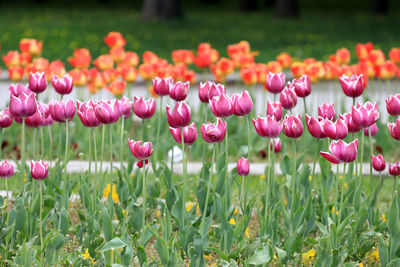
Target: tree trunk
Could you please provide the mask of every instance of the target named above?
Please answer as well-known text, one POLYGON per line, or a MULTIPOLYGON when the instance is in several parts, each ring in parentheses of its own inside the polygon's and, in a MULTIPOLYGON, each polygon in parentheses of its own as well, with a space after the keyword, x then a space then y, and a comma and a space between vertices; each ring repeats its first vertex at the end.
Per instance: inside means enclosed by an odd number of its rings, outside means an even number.
POLYGON ((183 16, 183 12, 180 0, 143 0, 142 17, 143 20, 162 19, 168 20, 169 19, 183 16))
POLYGON ((297 0, 276 0, 276 16, 279 17, 298 17, 298 9, 297 0))

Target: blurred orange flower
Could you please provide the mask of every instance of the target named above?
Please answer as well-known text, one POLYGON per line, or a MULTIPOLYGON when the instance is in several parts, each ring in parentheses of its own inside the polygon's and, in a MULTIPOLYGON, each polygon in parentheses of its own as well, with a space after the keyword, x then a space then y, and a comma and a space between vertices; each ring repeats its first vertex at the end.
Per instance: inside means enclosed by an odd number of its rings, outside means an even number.
POLYGON ((271 61, 267 63, 267 67, 269 72, 274 73, 278 73, 283 71, 281 64, 277 61, 271 61))
POLYGON ((107 90, 111 92, 114 96, 119 97, 123 95, 126 86, 126 82, 125 82, 121 80, 114 80, 110 85, 106 87, 107 90))
POLYGON ((373 49, 373 44, 370 42, 369 42, 365 44, 359 43, 356 46, 356 53, 357 57, 361 60, 367 59, 369 55, 369 54, 373 49))
POLYGON ((96 67, 101 71, 104 71, 113 68, 114 64, 112 56, 107 54, 108 55, 101 55, 93 62, 96 67))
POLYGON ((384 63, 385 59, 385 56, 382 50, 378 49, 375 49, 370 51, 368 58, 374 66, 378 66, 384 63))
POLYGON ((285 53, 287 52, 283 52, 276 57, 277 60, 281 65, 284 69, 288 69, 290 68, 292 63, 292 59, 290 55, 291 54, 285 53))
POLYGON ((5 64, 7 68, 14 66, 19 66, 20 64, 20 55, 18 51, 12 50, 14 51, 9 51, 6 55, 2 57, 3 61, 5 64))
POLYGON ((74 69, 70 71, 69 74, 73 79, 74 85, 77 86, 83 86, 87 84, 88 82, 88 71, 86 70, 76 69, 74 69))
POLYGON ((295 61, 297 62, 293 62, 291 66, 291 71, 293 75, 294 78, 299 78, 303 75, 305 74, 305 64, 301 62, 295 61))
POLYGON ((42 41, 38 41, 35 39, 28 38, 24 38, 20 40, 19 47, 21 52, 27 53, 31 55, 32 57, 36 57, 40 55, 42 52, 42 41))
POLYGON ((24 69, 22 67, 18 66, 13 66, 9 68, 8 69, 8 75, 10 80, 14 82, 21 81, 23 79, 24 75, 24 69))
POLYGON ((337 50, 335 55, 336 59, 336 62, 340 65, 344 64, 348 64, 349 63, 351 58, 350 51, 346 48, 342 48, 337 50))
POLYGON ((121 33, 117 32, 109 32, 105 38, 104 39, 105 42, 107 46, 111 47, 109 48, 116 47, 121 47, 125 46, 126 42, 126 41, 121 33))
POLYGON ((393 62, 388 60, 389 61, 386 61, 378 67, 378 77, 381 79, 393 79, 395 76, 398 70, 398 69, 397 65, 393 62))
POLYGON ((123 80, 130 83, 134 83, 137 79, 138 72, 134 67, 127 65, 120 67, 120 73, 123 80))
POLYGON ((139 55, 138 57, 137 53, 130 51, 126 51, 124 55, 123 63, 129 65, 133 67, 136 67, 139 63, 139 55))
POLYGON ((123 47, 112 47, 111 49, 110 47, 109 53, 112 57, 114 62, 116 63, 121 62, 124 60, 125 56, 125 51, 123 47))
POLYGON ((91 56, 90 52, 88 49, 84 48, 78 48, 80 49, 75 49, 73 53, 73 57, 69 57, 68 60, 69 64, 74 68, 84 69, 89 67, 92 59, 91 56))
POLYGON ((20 64, 20 66, 24 67, 25 66, 29 64, 30 63, 31 63, 32 58, 29 53, 21 53, 20 56, 20 60, 19 58, 20 64))
POLYGON ((395 63, 400 63, 400 48, 392 48, 389 53, 389 56, 390 60, 391 60, 395 63))
POLYGON ((172 59, 175 64, 180 63, 184 63, 182 64, 188 65, 192 64, 194 60, 194 55, 192 51, 190 50, 183 49, 180 49, 172 51, 172 59))

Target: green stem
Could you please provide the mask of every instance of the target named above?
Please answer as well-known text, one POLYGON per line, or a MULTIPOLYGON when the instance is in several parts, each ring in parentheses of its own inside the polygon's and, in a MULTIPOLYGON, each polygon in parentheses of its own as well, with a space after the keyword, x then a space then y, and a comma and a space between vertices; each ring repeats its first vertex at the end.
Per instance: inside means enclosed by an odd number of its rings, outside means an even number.
MULTIPOLYGON (((373 141, 371 135, 371 127, 369 127, 368 130, 370 146, 370 152, 372 156, 373 154, 373 141)), ((372 179, 373 181, 372 172, 372 160, 370 160, 370 178, 369 191, 371 195, 372 193, 372 179)))
MULTIPOLYGON (((344 190, 345 190, 344 186, 342 185, 344 184, 342 180, 341 185, 340 201, 339 208, 339 212, 338 225, 341 221, 341 217, 343 209, 344 190)), ((343 174, 347 173, 345 172, 346 168, 346 163, 344 163, 344 167, 343 174)))
POLYGON ((386 84, 387 96, 391 95, 390 94, 390 79, 386 79, 386 84))
POLYGON ((396 176, 393 177, 394 181, 393 179, 394 183, 393 184, 393 190, 392 197, 394 200, 394 196, 395 194, 397 181, 396 180, 396 176))
POLYGON ((22 176, 19 182, 19 187, 18 187, 19 189, 22 181, 23 184, 24 180, 26 168, 25 156, 25 118, 22 118, 22 132, 21 149, 21 169, 22 167, 21 176, 22 176))
POLYGON ((2 148, 3 138, 4 128, 1 129, 0 138, 0 158, 2 158, 2 148))
POLYGON ((97 171, 97 169, 98 165, 97 167, 97 143, 96 132, 95 128, 92 128, 93 135, 94 151, 95 168, 95 174, 97 178, 98 169, 97 171))
POLYGON ((124 128, 124 124, 125 120, 122 116, 121 119, 121 125, 120 142, 120 169, 122 172, 123 162, 123 146, 124 142, 123 144, 124 128))
POLYGON ((49 136, 49 145, 50 143, 49 147, 50 145, 49 150, 49 154, 50 152, 49 158, 50 160, 54 159, 52 158, 53 146, 53 141, 51 127, 49 124, 48 128, 49 136))
POLYGON ((89 131, 88 137, 89 151, 88 158, 89 164, 88 168, 89 178, 91 175, 91 166, 92 150, 92 145, 90 132, 91 130, 89 127, 88 131, 89 131))
MULTIPOLYGON (((204 111, 204 118, 205 118, 204 120, 207 124, 208 118, 208 106, 206 104, 202 104, 202 108, 203 107, 205 106, 204 111)), ((206 154, 207 150, 207 142, 204 141, 203 150, 203 162, 207 161, 206 160, 207 152, 206 154)))
POLYGON ((184 136, 183 132, 183 128, 182 126, 180 130, 181 134, 181 145, 183 160, 183 166, 182 185, 182 221, 184 226, 185 224, 185 218, 186 218, 185 214, 186 200, 187 180, 187 164, 185 150, 184 136))
POLYGON ((211 164, 210 175, 208 183, 206 197, 204 205, 204 208, 202 216, 201 225, 204 225, 205 218, 207 213, 208 203, 210 190, 211 186, 211 182, 213 174, 213 170, 215 158, 216 152, 216 145, 214 145, 213 151, 211 164))
POLYGON ((228 166, 228 132, 228 127, 227 125, 225 140, 225 180, 226 178, 225 184, 226 206, 226 216, 227 216, 229 208, 229 187, 230 181, 229 183, 228 166))
POLYGON ((113 165, 113 150, 112 133, 112 124, 109 124, 109 133, 110 149, 110 184, 112 184, 113 165))
POLYGON ((146 167, 144 164, 143 173, 143 189, 142 187, 143 195, 143 204, 142 221, 142 230, 144 231, 146 219, 146 167))
POLYGON ((297 167, 296 158, 296 140, 294 137, 293 142, 293 167, 292 173, 292 193, 291 208, 293 211, 294 203, 296 182, 296 172, 297 174, 296 165, 297 167))
POLYGON ((41 262, 43 265, 43 242, 42 225, 42 208, 43 204, 42 187, 42 181, 39 181, 40 187, 40 219, 40 245, 41 251, 40 249, 41 258, 41 262))
POLYGON ((7 213, 7 221, 6 225, 8 228, 9 218, 9 207, 8 209, 9 201, 9 195, 8 182, 8 178, 5 178, 6 190, 6 201, 7 205, 5 205, 7 213))
POLYGON ((161 95, 159 105, 159 110, 157 126, 156 144, 155 158, 156 162, 158 159, 160 143, 159 141, 160 135, 161 116, 162 114, 162 102, 163 98, 161 95))
POLYGON ((336 175, 335 184, 334 201, 334 212, 333 216, 335 216, 337 211, 338 211, 338 194, 339 188, 338 190, 339 184, 339 164, 336 164, 336 175))
MULTIPOLYGON (((362 169, 364 153, 364 135, 365 134, 361 133, 361 150, 360 161, 359 178, 359 183, 361 180, 361 185, 363 180, 362 177, 362 169)), ((362 130, 363 132, 363 129, 362 130)))
POLYGON ((40 131, 41 147, 41 157, 44 158, 44 138, 43 127, 40 127, 40 131))
POLYGON ((317 142, 316 151, 315 155, 314 160, 312 171, 312 173, 311 177, 314 178, 315 171, 317 159, 318 159, 319 151, 319 143, 320 139, 318 137, 317 142))
POLYGON ((271 156, 272 151, 269 148, 270 138, 267 139, 268 146, 267 153, 268 151, 267 164, 268 168, 266 180, 266 194, 265 203, 264 218, 266 221, 268 214, 269 201, 270 189, 270 172, 271 166, 270 162, 271 156))
POLYGON ((145 140, 145 121, 146 120, 142 119, 142 140, 145 140))
POLYGON ((36 157, 36 151, 37 135, 37 128, 34 128, 33 131, 33 153, 32 157, 36 157))
POLYGON ((105 133, 105 129, 106 125, 104 123, 102 127, 102 132, 101 147, 101 152, 100 167, 100 172, 102 172, 102 168, 104 156, 104 149, 105 133))
POLYGON ((307 108, 306 103, 306 99, 307 98, 303 97, 304 109, 306 115, 307 113, 307 108))
POLYGON ((64 163, 65 164, 64 171, 64 175, 66 176, 67 171, 67 167, 68 151, 68 143, 69 135, 68 128, 69 128, 68 126, 69 122, 67 121, 65 122, 66 128, 65 127, 66 131, 65 146, 64 163))
MULTIPOLYGON (((247 114, 246 116, 247 129, 248 137, 248 157, 249 163, 251 160, 251 142, 250 127, 249 118, 247 114)), ((248 191, 249 186, 248 185, 248 179, 246 179, 245 182, 245 190, 244 203, 244 207, 245 209, 247 205, 248 191)))

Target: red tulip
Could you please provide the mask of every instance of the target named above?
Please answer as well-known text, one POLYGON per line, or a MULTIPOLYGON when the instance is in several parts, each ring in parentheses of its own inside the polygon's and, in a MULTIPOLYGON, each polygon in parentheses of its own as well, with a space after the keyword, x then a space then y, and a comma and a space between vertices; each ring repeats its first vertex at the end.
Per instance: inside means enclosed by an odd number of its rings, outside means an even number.
POLYGON ((283 72, 277 73, 273 73, 269 72, 267 76, 266 81, 265 87, 266 87, 268 91, 274 94, 278 94, 279 93, 284 89, 285 85, 285 76, 283 72))
POLYGON ((337 140, 338 139, 343 139, 347 136, 348 130, 346 123, 341 119, 339 119, 341 118, 337 119, 335 123, 327 119, 324 121, 323 126, 323 130, 325 135, 330 138, 333 139, 337 140))
POLYGON ((372 167, 373 167, 375 171, 380 172, 384 170, 385 170, 386 166, 385 160, 381 154, 380 154, 377 156, 371 155, 372 167))
POLYGON ((153 151, 151 142, 144 142, 142 145, 142 141, 136 141, 128 139, 128 142, 132 155, 138 159, 143 160, 144 160, 152 155, 153 151))
POLYGON ((97 127, 99 124, 100 126, 100 121, 98 119, 95 114, 95 110, 94 106, 90 103, 83 103, 79 105, 78 104, 78 108, 77 113, 82 123, 85 127, 97 127))
POLYGON ((377 134, 378 130, 378 128, 375 122, 374 124, 373 124, 369 127, 368 128, 364 128, 364 135, 368 137, 369 135, 369 131, 371 131, 371 137, 373 137, 377 134))
POLYGON ((325 158, 332 163, 336 164, 343 163, 347 163, 352 162, 356 159, 357 155, 358 145, 358 139, 355 139, 354 141, 348 144, 342 140, 332 141, 329 147, 329 151, 332 153, 324 152, 320 152, 321 155, 325 158))
POLYGON ((282 123, 280 121, 276 121, 275 117, 274 117, 267 115, 266 117, 262 117, 258 116, 256 120, 252 119, 252 121, 257 133, 262 137, 273 138, 277 137, 281 132, 283 127, 282 123))
POLYGON ((178 128, 186 126, 190 123, 191 118, 191 114, 190 107, 184 102, 177 102, 173 110, 170 106, 166 106, 167 114, 167 119, 170 126, 174 128, 178 128))
POLYGON ((311 83, 308 75, 304 75, 297 79, 292 82, 292 83, 295 92, 298 97, 302 97, 303 98, 308 96, 311 92, 311 83))
POLYGON ((233 103, 231 98, 230 98, 225 94, 224 94, 220 96, 216 96, 211 99, 210 100, 210 108, 213 114, 218 117, 228 117, 232 115, 233 113, 233 103))
POLYGON ((272 102, 268 101, 267 104, 267 106, 266 115, 273 116, 277 121, 281 120, 282 116, 283 116, 282 105, 280 102, 272 102))
POLYGON ((335 120, 335 116, 334 103, 329 104, 325 103, 322 103, 324 104, 318 106, 318 116, 320 116, 329 120, 335 120))
POLYGON ((76 110, 75 104, 74 104, 73 100, 69 100, 65 102, 61 100, 57 102, 53 102, 49 104, 50 113, 53 119, 58 122, 63 122, 72 120, 75 114, 76 110))
POLYGON ((344 74, 339 78, 340 84, 341 82, 342 89, 346 96, 350 97, 355 98, 359 96, 363 93, 365 87, 364 83, 364 79, 362 74, 358 75, 355 74, 350 77, 349 77, 344 74))
POLYGON ((303 126, 301 120, 301 118, 299 114, 295 115, 286 115, 283 122, 283 131, 285 135, 291 138, 297 138, 301 136, 303 132, 303 126))
POLYGON ((0 112, 0 128, 7 128, 12 125, 13 120, 12 116, 9 111, 9 108, 6 108, 1 111, 0 112))
POLYGON ((123 96, 122 97, 120 100, 118 100, 119 109, 121 117, 125 118, 124 119, 128 118, 131 114, 132 110, 132 103, 127 97, 123 96))
POLYGON ((36 112, 37 107, 35 94, 32 92, 28 94, 27 95, 24 91, 18 96, 13 95, 15 94, 11 94, 10 97, 9 111, 13 116, 22 117, 28 117, 32 115, 36 112))
POLYGON ((44 72, 38 72, 34 73, 30 72, 29 79, 29 89, 36 93, 40 93, 44 91, 47 87, 48 84, 47 83, 46 77, 44 72))
POLYGON ((173 79, 170 77, 166 78, 162 78, 156 77, 157 78, 153 79, 153 89, 156 94, 160 96, 164 96, 169 95, 170 89, 172 87, 173 83, 173 79))
POLYGON ((188 82, 184 82, 178 81, 180 82, 177 82, 171 86, 169 92, 169 96, 173 99, 177 101, 181 101, 185 100, 188 94, 189 87, 190 83, 188 82))
POLYGON ((379 113, 377 103, 373 104, 369 102, 368 102, 363 105, 358 104, 357 102, 357 107, 352 106, 352 117, 354 124, 362 128, 366 128, 370 126, 375 123, 378 119, 379 117, 379 113))
POLYGON ((243 116, 248 115, 251 111, 253 107, 253 102, 248 92, 243 90, 241 94, 233 94, 232 98, 233 106, 233 114, 237 115, 238 116, 243 116))
POLYGON ((339 119, 340 118, 345 121, 345 122, 347 126, 349 134, 350 133, 356 133, 360 131, 361 129, 362 128, 358 126, 353 122, 352 115, 351 113, 344 113, 343 115, 339 115, 339 119))
POLYGON ((61 78, 60 78, 55 75, 52 76, 52 81, 51 81, 54 88, 59 94, 63 95, 71 93, 71 92, 73 88, 73 78, 69 75, 68 74, 61 78))
POLYGON ((224 95, 226 93, 223 85, 219 83, 211 83, 208 93, 208 96, 209 100, 213 99, 213 97, 224 95))
POLYGON ((250 171, 249 160, 247 158, 241 157, 237 162, 237 173, 241 176, 246 176, 248 175, 250 171))
POLYGON ((325 119, 319 116, 318 117, 317 119, 306 114, 305 116, 306 118, 306 125, 309 132, 314 138, 325 138, 326 136, 323 128, 325 121, 325 119))
POLYGON ((389 162, 389 174, 393 176, 397 176, 400 175, 400 162, 398 162, 394 164, 390 164, 389 162))
POLYGON ((101 123, 106 124, 111 124, 117 121, 118 121, 119 117, 120 117, 119 106, 118 100, 114 99, 115 100, 106 100, 108 101, 101 100, 99 103, 95 104, 95 114, 97 118, 101 123))
POLYGON ((38 161, 33 161, 32 159, 31 164, 31 174, 33 179, 37 180, 41 180, 45 179, 48 175, 48 163, 43 162, 42 160, 38 161))
POLYGON ((3 178, 9 178, 13 176, 14 174, 14 168, 12 164, 7 162, 8 161, 1 161, 0 164, 0 177, 3 178))
MULTIPOLYGON (((183 127, 182 126, 183 132, 184 144, 191 145, 192 145, 197 138, 198 134, 195 123, 191 123, 193 124, 183 127)), ((176 128, 170 127, 169 129, 173 137, 177 143, 181 144, 182 140, 181 135, 181 128, 176 128)))
POLYGON ((390 115, 395 116, 396 116, 400 115, 400 94, 398 94, 394 96, 389 96, 386 100, 386 105, 387 111, 390 115))
POLYGON ((227 130, 226 122, 221 120, 220 118, 217 118, 217 122, 216 124, 210 123, 205 124, 203 123, 201 127, 201 134, 204 140, 209 143, 218 143, 223 141, 227 130))
POLYGON ((272 151, 273 150, 273 146, 274 146, 274 151, 275 153, 279 153, 281 151, 282 145, 281 147, 281 142, 279 137, 271 139, 270 140, 270 151, 272 151))
POLYGON ((397 118, 395 122, 396 123, 389 123, 388 121, 387 125, 390 133, 392 137, 396 139, 396 140, 400 140, 400 118, 397 118))
POLYGON ((156 104, 154 99, 153 98, 149 100, 145 101, 142 97, 139 98, 135 96, 134 99, 133 110, 136 115, 142 119, 146 119, 150 118, 154 115, 156 107, 156 104))
POLYGON ((297 103, 297 97, 294 91, 291 87, 290 87, 283 90, 280 95, 280 101, 284 109, 291 109, 295 107, 297 103))

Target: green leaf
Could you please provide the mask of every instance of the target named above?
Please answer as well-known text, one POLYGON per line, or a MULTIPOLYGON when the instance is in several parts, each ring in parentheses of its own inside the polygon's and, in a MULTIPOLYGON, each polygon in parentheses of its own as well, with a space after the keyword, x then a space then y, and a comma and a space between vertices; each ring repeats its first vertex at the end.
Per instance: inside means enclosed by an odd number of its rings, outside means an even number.
POLYGON ((155 242, 155 247, 157 251, 162 263, 164 266, 168 264, 169 260, 169 255, 168 248, 165 242, 162 238, 158 237, 156 243, 155 242))
POLYGON ((119 249, 125 247, 126 245, 120 238, 116 237, 104 244, 104 246, 97 252, 104 252, 106 251, 119 249))
POLYGON ((263 247, 260 247, 256 249, 254 253, 247 262, 248 264, 255 265, 262 265, 267 264, 272 260, 272 256, 271 250, 268 245, 264 245, 263 247))
POLYGON ((290 175, 291 173, 291 163, 289 157, 286 155, 285 155, 280 164, 280 168, 281 170, 284 175, 290 175))
POLYGON ((144 247, 139 245, 138 247, 137 245, 137 250, 136 248, 138 258, 141 265, 143 265, 143 263, 147 262, 147 255, 145 251, 144 247))
POLYGON ((100 209, 102 213, 103 223, 103 230, 106 241, 110 241, 112 238, 113 234, 113 230, 112 221, 110 216, 107 210, 102 201, 99 201, 99 203, 100 209))

